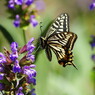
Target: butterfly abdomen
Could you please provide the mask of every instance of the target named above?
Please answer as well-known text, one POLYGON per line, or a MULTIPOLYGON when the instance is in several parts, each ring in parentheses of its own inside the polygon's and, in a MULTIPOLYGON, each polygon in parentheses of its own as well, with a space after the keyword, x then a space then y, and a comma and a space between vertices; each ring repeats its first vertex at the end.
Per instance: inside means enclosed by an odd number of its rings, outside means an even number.
POLYGON ((73 59, 73 55, 71 51, 68 50, 62 59, 58 60, 58 63, 64 67, 67 65, 72 65, 73 63, 72 64, 73 59))

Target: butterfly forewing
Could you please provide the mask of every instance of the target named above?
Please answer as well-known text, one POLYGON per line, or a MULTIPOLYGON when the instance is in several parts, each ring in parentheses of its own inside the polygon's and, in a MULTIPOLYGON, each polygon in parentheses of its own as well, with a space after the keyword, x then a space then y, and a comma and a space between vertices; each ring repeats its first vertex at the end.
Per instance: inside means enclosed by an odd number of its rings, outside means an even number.
POLYGON ((54 33, 59 32, 69 32, 69 18, 68 14, 64 13, 60 15, 54 20, 54 21, 50 27, 46 35, 46 39, 47 38, 54 33))

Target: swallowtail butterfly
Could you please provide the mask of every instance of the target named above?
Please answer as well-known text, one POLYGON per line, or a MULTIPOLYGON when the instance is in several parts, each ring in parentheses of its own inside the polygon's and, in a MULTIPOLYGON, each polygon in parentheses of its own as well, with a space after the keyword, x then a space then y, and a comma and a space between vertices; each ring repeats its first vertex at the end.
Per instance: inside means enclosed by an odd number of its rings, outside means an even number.
POLYGON ((72 65, 77 69, 75 65, 74 65, 72 61, 73 61, 72 57, 73 58, 72 50, 75 42, 77 38, 77 35, 74 33, 70 32, 69 27, 69 17, 67 13, 62 13, 62 14, 58 16, 52 24, 47 32, 45 37, 41 37, 40 39, 42 48, 45 49, 45 50, 47 57, 49 60, 50 62, 52 59, 52 55, 51 50, 54 52, 58 60, 58 63, 64 67, 68 65, 72 65))

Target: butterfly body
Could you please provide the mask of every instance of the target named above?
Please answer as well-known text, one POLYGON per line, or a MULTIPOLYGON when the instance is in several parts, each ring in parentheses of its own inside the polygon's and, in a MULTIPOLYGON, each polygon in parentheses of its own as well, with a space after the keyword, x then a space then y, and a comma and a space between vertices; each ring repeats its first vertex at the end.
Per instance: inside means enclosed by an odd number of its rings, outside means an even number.
POLYGON ((42 48, 45 49, 46 54, 48 59, 51 61, 52 59, 52 55, 51 50, 54 52, 58 60, 58 63, 64 67, 67 65, 73 65, 74 67, 76 66, 72 63, 73 59, 72 59, 73 57, 72 50, 75 42, 77 38, 77 35, 75 33, 69 32, 69 21, 68 14, 64 13, 62 14, 56 18, 52 25, 50 27, 45 37, 41 37, 40 39, 42 48))

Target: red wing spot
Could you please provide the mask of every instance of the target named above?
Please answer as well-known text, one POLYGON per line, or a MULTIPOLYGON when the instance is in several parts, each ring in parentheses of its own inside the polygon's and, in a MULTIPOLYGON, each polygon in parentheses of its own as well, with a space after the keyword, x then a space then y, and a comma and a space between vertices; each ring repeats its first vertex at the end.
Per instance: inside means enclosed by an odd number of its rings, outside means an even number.
POLYGON ((59 62, 59 64, 63 66, 64 67, 65 67, 65 63, 63 62, 59 62))

